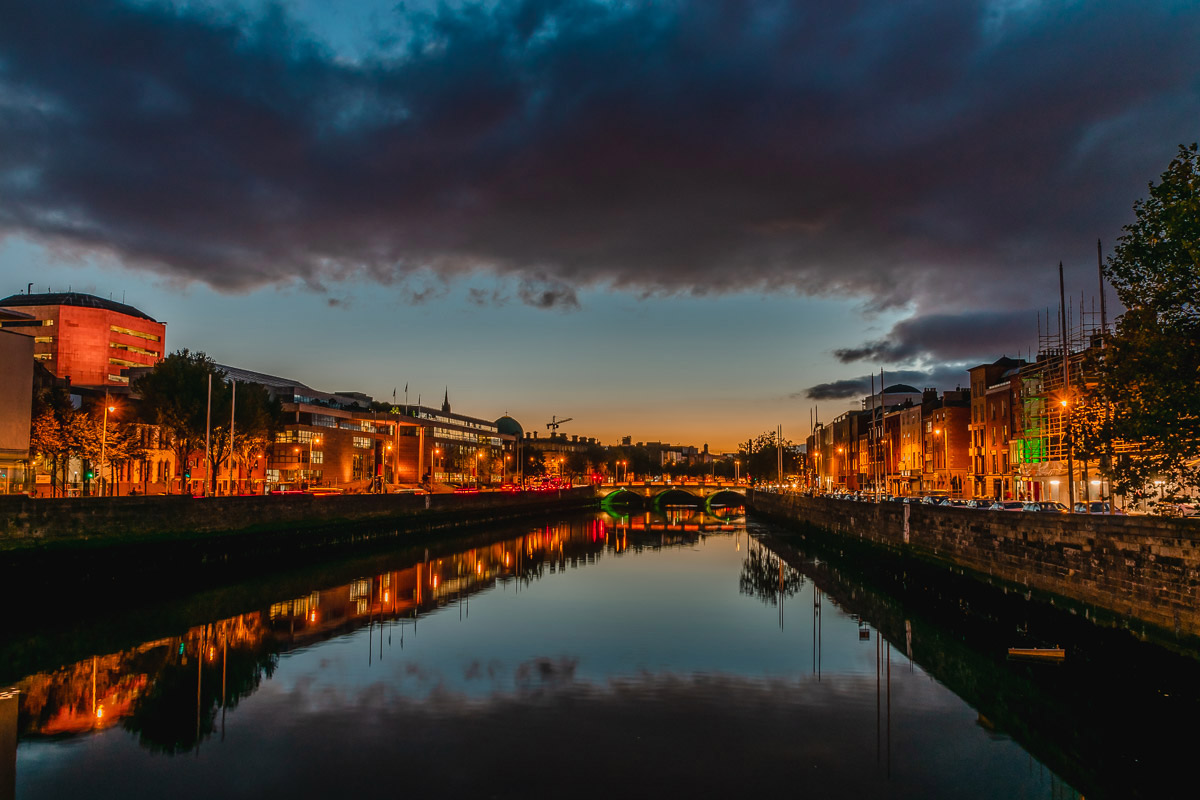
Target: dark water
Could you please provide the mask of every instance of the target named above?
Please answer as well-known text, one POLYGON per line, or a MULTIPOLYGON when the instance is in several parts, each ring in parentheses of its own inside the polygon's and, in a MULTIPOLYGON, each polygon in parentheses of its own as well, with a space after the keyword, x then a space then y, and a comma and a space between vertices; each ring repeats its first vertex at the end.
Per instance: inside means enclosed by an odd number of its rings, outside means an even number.
MULTIPOLYGON (((15 786, 16 797, 324 797, 354 794, 468 796, 729 796, 766 792, 817 797, 1038 798, 1171 795, 1181 776, 1161 773, 1173 760, 1156 741, 1195 743, 1195 690, 1142 715, 1142 700, 1122 701, 1111 730, 1083 709, 1090 687, 1068 667, 1008 663, 986 635, 976 641, 969 631, 1028 630, 1029 620, 1009 621, 955 598, 896 597, 762 524, 683 512, 621 520, 603 515, 532 529, 502 531, 468 549, 423 549, 345 566, 345 574, 303 571, 176 602, 158 618, 143 610, 96 620, 66 636, 35 638, 6 652, 26 664, 49 660, 15 685, 20 689, 15 786), (157 626, 158 634, 63 664, 52 660, 85 634, 101 641, 157 626), (1174 720, 1180 734, 1127 728, 1174 720), (202 617, 206 604, 225 612, 241 603, 240 613, 202 617), (1147 771, 1137 753, 1167 761, 1147 771), (1073 727, 1072 714, 1087 722, 1087 732, 1073 727)), ((1143 667, 1171 674, 1165 686, 1196 677, 1193 660, 1162 653, 1147 649, 1143 667)), ((1122 665, 1147 646, 1120 649, 1122 665)))

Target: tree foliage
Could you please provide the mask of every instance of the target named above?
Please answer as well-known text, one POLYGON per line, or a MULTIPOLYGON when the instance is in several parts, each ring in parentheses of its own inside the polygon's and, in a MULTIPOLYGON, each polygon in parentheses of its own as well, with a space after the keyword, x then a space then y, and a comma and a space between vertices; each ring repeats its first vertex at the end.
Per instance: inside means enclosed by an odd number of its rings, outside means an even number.
POLYGON ((1200 486, 1200 155, 1195 144, 1181 148, 1157 185, 1150 184, 1149 197, 1134 204, 1135 221, 1128 225, 1104 271, 1126 309, 1105 345, 1097 393, 1107 408, 1098 438, 1134 445, 1135 453, 1111 460, 1110 472, 1117 492, 1140 494, 1151 480, 1163 480, 1169 492, 1200 486))
POLYGON ((742 474, 758 482, 764 481, 771 482, 776 480, 778 471, 778 450, 781 445, 783 452, 783 475, 798 473, 802 467, 793 442, 785 437, 779 441, 775 431, 769 431, 739 445, 739 451, 743 460, 742 474))
MULTIPOLYGON (((142 397, 143 409, 147 417, 169 434, 176 457, 177 473, 182 476, 189 454, 194 451, 203 449, 206 427, 208 380, 211 375, 215 400, 224 388, 224 374, 204 352, 191 352, 184 348, 167 356, 150 371, 136 380, 132 388, 142 397)), ((219 422, 218 408, 214 404, 214 421, 219 422)))

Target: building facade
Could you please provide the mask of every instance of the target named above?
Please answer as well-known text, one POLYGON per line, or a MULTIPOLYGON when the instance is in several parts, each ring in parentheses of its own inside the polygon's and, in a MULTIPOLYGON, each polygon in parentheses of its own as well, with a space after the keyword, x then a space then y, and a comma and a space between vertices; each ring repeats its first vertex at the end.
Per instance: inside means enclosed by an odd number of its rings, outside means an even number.
POLYGON ((75 385, 117 388, 129 386, 129 377, 122 371, 131 368, 152 366, 163 357, 165 350, 165 325, 131 306, 82 293, 67 292, 40 294, 16 294, 0 300, 0 307, 28 314, 30 319, 0 320, 0 327, 32 337, 34 342, 34 358, 42 363, 58 378, 68 379, 75 385))
MULTIPOLYGON (((0 385, 0 492, 18 491, 25 488, 30 460, 30 443, 34 364, 33 359, 34 346, 30 338, 13 331, 0 330, 0 385)), ((11 321, 31 319, 31 315, 0 309, 0 320, 11 321)))

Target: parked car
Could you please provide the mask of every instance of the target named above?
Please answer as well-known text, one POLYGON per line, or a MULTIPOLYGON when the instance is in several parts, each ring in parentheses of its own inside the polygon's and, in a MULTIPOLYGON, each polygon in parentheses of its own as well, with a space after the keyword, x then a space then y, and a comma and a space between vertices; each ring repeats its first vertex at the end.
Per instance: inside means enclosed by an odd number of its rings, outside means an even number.
POLYGON ((988 498, 976 498, 966 502, 966 507, 976 509, 988 509, 996 502, 988 498))
POLYGON ((1049 501, 1041 501, 1035 504, 1039 506, 1038 510, 1043 512, 1056 513, 1069 513, 1069 509, 1063 504, 1059 502, 1049 501))
POLYGON ((1087 503, 1083 502, 1076 502, 1073 513, 1109 514, 1116 515, 1124 515, 1124 512, 1111 506, 1109 502, 1093 501, 1087 503))
POLYGON ((990 510, 999 511, 1025 511, 1026 503, 1015 501, 999 501, 994 503, 990 506, 990 510))

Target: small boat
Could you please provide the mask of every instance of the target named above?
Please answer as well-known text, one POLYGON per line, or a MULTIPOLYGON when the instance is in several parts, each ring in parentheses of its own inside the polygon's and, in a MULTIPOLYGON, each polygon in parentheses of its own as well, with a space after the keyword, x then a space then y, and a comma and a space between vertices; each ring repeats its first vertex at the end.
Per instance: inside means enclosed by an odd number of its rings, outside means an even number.
POLYGON ((1065 658, 1065 650, 1060 647, 1047 648, 1009 648, 1007 652, 1010 659, 1057 661, 1063 661, 1065 658))

